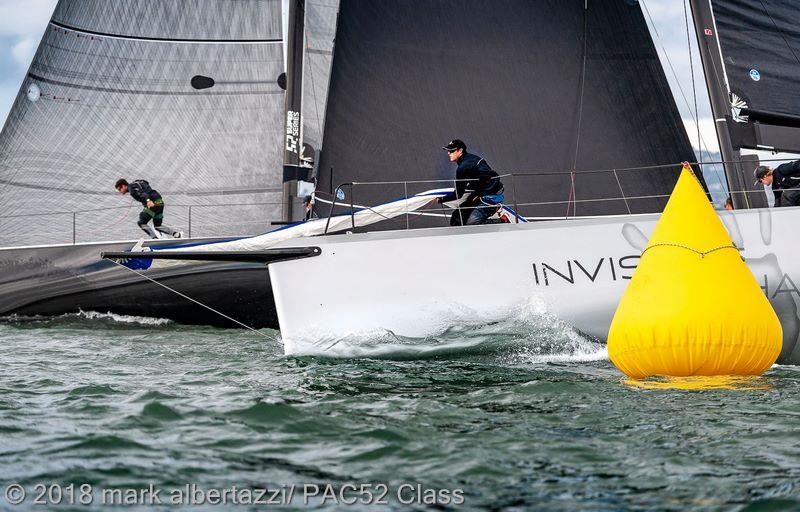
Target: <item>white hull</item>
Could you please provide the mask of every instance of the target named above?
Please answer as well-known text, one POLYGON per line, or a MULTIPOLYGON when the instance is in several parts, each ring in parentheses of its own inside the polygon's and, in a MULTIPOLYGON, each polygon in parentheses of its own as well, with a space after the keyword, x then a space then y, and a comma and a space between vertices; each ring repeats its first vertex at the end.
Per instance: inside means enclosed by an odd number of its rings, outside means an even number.
MULTIPOLYGON (((502 319, 531 304, 560 318, 584 334, 604 341, 618 303, 659 216, 655 214, 546 222, 352 234, 306 239, 307 245, 318 245, 322 250, 321 256, 272 264, 269 269, 286 354, 320 353, 332 345, 326 341, 389 331, 397 335, 414 337, 434 335, 453 325, 502 319)), ((727 228, 777 312, 784 328, 784 349, 778 362, 800 363, 798 304, 800 300, 800 263, 797 227, 800 222, 800 208, 783 208, 720 213, 727 228)))

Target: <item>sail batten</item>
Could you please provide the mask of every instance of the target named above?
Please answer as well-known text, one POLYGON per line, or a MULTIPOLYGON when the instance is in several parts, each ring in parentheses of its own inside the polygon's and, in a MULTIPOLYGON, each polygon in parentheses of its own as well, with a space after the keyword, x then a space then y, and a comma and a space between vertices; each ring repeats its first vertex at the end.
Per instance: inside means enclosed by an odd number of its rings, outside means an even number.
POLYGON ((283 42, 281 38, 263 39, 197 39, 166 37, 152 37, 116 34, 77 28, 57 21, 51 20, 49 25, 63 29, 67 33, 76 33, 79 38, 81 34, 102 38, 123 39, 145 41, 179 43, 190 43, 197 44, 202 43, 217 44, 221 43, 240 44, 274 44, 283 42))
POLYGON ((234 40, 282 39, 281 26, 281 0, 191 0, 169 1, 141 0, 126 1, 114 0, 61 0, 54 11, 52 21, 80 29, 103 32, 142 38, 164 38, 234 40))
MULTIPOLYGON (((163 91, 136 89, 127 89, 106 87, 102 87, 78 84, 46 78, 32 73, 28 73, 28 77, 37 82, 60 86, 67 88, 78 89, 89 91, 95 91, 119 94, 139 95, 196 96, 205 95, 209 96, 251 94, 283 94, 285 93, 276 86, 273 90, 254 90, 224 91, 175 91, 171 90, 163 91)), ((80 98, 63 98, 68 101, 80 101, 80 98)))

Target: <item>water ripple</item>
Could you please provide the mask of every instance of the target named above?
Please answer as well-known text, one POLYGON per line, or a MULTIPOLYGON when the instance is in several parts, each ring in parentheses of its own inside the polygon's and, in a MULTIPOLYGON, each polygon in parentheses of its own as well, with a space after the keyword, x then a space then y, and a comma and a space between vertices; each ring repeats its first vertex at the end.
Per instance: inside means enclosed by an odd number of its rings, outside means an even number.
POLYGON ((49 319, 6 319, 0 323, 0 361, 0 479, 31 485, 42 481, 128 487, 153 483, 166 487, 195 483, 208 489, 234 485, 383 482, 395 486, 418 481, 434 488, 464 488, 468 509, 620 510, 629 509, 787 510, 800 507, 800 446, 796 439, 800 414, 800 368, 776 365, 761 379, 734 382, 731 386, 661 386, 663 379, 632 387, 607 360, 604 347, 560 325, 537 320, 454 327, 430 339, 386 337, 344 340, 338 357, 283 357, 277 332, 265 331, 270 340, 248 332, 84 315, 49 319))

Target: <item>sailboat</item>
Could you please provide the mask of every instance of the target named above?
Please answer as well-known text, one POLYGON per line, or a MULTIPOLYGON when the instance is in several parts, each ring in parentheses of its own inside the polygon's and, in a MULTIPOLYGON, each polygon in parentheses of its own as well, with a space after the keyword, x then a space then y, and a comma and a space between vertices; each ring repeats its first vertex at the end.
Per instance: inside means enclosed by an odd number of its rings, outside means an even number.
MULTIPOLYGON (((603 339, 613 310, 680 169, 680 161, 694 158, 638 5, 634 2, 505 2, 501 9, 476 2, 430 2, 374 3, 343 0, 339 6, 336 39, 324 118, 310 137, 320 137, 315 157, 316 214, 321 217, 391 199, 411 197, 430 186, 431 176, 445 182, 453 175, 438 153, 440 144, 456 135, 475 143, 470 149, 489 157, 496 169, 526 170, 506 177, 507 201, 529 218, 565 218, 542 223, 443 228, 445 213, 400 216, 377 232, 356 232, 341 235, 283 240, 273 247, 293 256, 281 262, 272 254, 259 261, 269 262, 269 281, 257 283, 274 294, 262 303, 275 306, 287 354, 334 353, 339 339, 368 331, 425 336, 450 323, 498 318, 534 301, 588 335, 603 339), (483 21, 474 32, 464 33, 451 27, 470 26, 475 18, 483 21), (471 277, 491 271, 491 280, 472 286, 471 277), (481 255, 475 262, 465 255, 481 255)), ((785 325, 783 362, 796 361, 797 329, 786 329, 798 317, 794 297, 797 272, 789 262, 776 264, 777 255, 786 254, 787 237, 781 235, 794 209, 737 211, 724 217, 735 239, 757 274, 763 271, 763 285, 785 325)), ((713 48, 724 48, 723 39, 696 22, 696 29, 714 42, 704 41, 704 65, 708 69, 713 48)), ((150 252, 148 258, 176 258, 167 250, 150 252)), ((218 261, 237 261, 238 254, 219 252, 218 261)), ((284 175, 299 172, 288 157, 284 175)), ((715 112, 720 118, 730 113, 731 102, 715 112)), ((758 133, 771 126, 760 120, 758 133)), ((736 149, 749 146, 737 138, 736 149)), ((748 172, 739 166, 739 178, 748 172)))
MULTIPOLYGON (((0 176, 14 213, 2 218, 0 314, 38 315, 90 310, 169 318, 185 323, 231 325, 228 319, 208 312, 168 289, 175 289, 254 327, 278 325, 267 274, 261 266, 248 263, 212 262, 150 270, 147 277, 167 287, 160 287, 107 262, 96 262, 96 254, 140 247, 158 249, 237 239, 273 222, 285 223, 303 217, 296 187, 309 173, 301 154, 316 157, 317 215, 324 215, 324 189, 350 171, 334 168, 336 148, 347 120, 326 110, 332 42, 338 11, 338 2, 315 0, 289 2, 286 30, 280 31, 281 4, 276 0, 249 0, 232 6, 213 2, 198 9, 180 9, 151 2, 85 2, 62 0, 57 7, 0 138, 0 176), (121 175, 146 178, 167 197, 167 218, 195 239, 186 242, 125 240, 103 243, 110 231, 137 238, 134 205, 118 207, 120 199, 109 186, 121 175), (323 138, 329 142, 330 151, 320 152, 323 138), (138 20, 123 26, 122 19, 138 20)), ((675 173, 665 172, 644 180, 621 175, 599 185, 607 196, 623 186, 654 197, 629 201, 621 211, 658 211, 675 173)), ((561 103, 577 98, 579 85, 594 96, 604 88, 582 83, 581 65, 573 57, 559 75, 564 86, 562 95, 547 99, 544 84, 522 98, 541 103, 540 120, 559 119, 561 103)), ((641 129, 663 142, 659 150, 636 151, 635 163, 665 162, 667 153, 692 154, 676 114, 663 126, 628 128, 622 139, 641 129)), ((507 137, 505 146, 484 148, 510 154, 506 149, 529 142, 529 119, 520 119, 509 96, 500 102, 515 119, 519 136, 507 137)), ((426 158, 410 162, 399 174, 385 166, 382 172, 406 179, 430 177, 431 151, 426 158)), ((560 179, 546 174, 519 184, 518 190, 549 190, 560 179)), ((476 132, 473 140, 498 141, 506 128, 505 121, 496 116, 491 138, 476 132)), ((380 195, 365 196, 371 203, 401 197, 399 187, 384 187, 380 195)), ((562 122, 557 133, 579 132, 577 109, 562 122)), ((514 58, 525 60, 540 41, 529 37, 526 46, 517 45, 514 58)), ((671 95, 662 78, 652 82, 656 94, 671 95)), ((581 56, 579 33, 572 32, 571 53, 581 56)), ((608 42, 609 47, 624 45, 629 41, 624 35, 608 42)), ((484 88, 492 88, 491 71, 481 79, 484 88)), ((581 14, 575 19, 557 20, 581 27, 581 14)), ((420 120, 406 117, 404 132, 420 120)), ((440 166, 433 174, 441 178, 450 172, 440 166)), ((532 160, 518 156, 506 166, 532 160)), ((578 181, 576 195, 581 194, 586 180, 578 181)), ((590 135, 583 134, 584 143, 597 144, 590 135)), ((636 27, 637 38, 647 31, 641 24, 636 27)), ((565 145, 560 151, 567 156, 573 150, 565 145)), ((335 109, 346 105, 338 96, 335 109)), ((463 125, 452 118, 451 129, 463 125)), ((491 119, 489 111, 475 116, 491 119)), ((608 25, 614 14, 597 25, 608 25)), ((504 66, 517 64, 506 58, 504 66)))
MULTIPOLYGON (((643 75, 660 78, 644 27, 639 7, 633 2, 539 2, 481 8, 478 1, 426 7, 426 2, 400 2, 391 6, 341 1, 321 168, 333 170, 318 176, 320 185, 366 181, 365 176, 386 182, 396 166, 422 165, 413 158, 400 159, 394 148, 421 147, 426 140, 446 140, 456 127, 511 168, 537 167, 571 169, 568 174, 533 175, 541 185, 530 204, 519 208, 526 216, 551 213, 554 199, 568 198, 564 219, 537 223, 356 233, 308 240, 316 248, 315 256, 268 265, 286 353, 336 355, 340 341, 383 333, 415 337, 435 335, 454 324, 496 321, 533 305, 566 321, 579 331, 600 340, 605 338, 614 310, 658 216, 658 208, 608 195, 621 165, 636 166, 629 151, 656 151, 664 147, 661 135, 677 122, 669 95, 654 94, 643 75), (484 28, 494 23, 516 41, 537 36, 555 46, 536 55, 559 56, 558 71, 534 61, 536 56, 512 53, 502 42, 478 30, 453 41, 440 30, 442 25, 468 26, 471 19, 480 19, 484 28), (534 90, 537 98, 553 109, 540 118, 513 89, 516 80, 529 84, 553 82, 568 75, 578 77, 581 87, 534 90), (481 98, 491 97, 493 87, 510 99, 508 109, 482 111, 480 102, 469 101, 474 91, 481 98), (460 94, 436 94, 446 76, 464 86, 460 94), (582 147, 558 128, 579 119, 582 147), (368 133, 382 123, 397 130, 382 130, 389 142, 380 145, 368 133), (560 59, 571 53, 586 57, 577 73, 560 59), (503 74, 498 63, 513 58, 523 71, 503 74), (568 159, 559 161, 557 148, 565 139, 573 142, 568 159), (552 96, 588 88, 590 95, 554 100, 552 96), (614 84, 591 82, 608 75, 628 93, 614 95, 614 84), (550 139, 531 127, 544 124, 553 131, 550 139), (534 131, 541 137, 520 143, 519 134, 534 131), (569 43, 586 45, 583 52, 564 52, 569 43), (553 180, 569 177, 569 194, 553 180), (575 171, 583 167, 607 170, 598 174, 575 171), (632 38, 610 47, 606 38, 632 38), (612 103, 600 90, 611 86, 612 103), (630 141, 616 130, 629 127, 630 141), (421 23, 411 21, 424 9, 421 23), (482 89, 484 73, 492 77, 482 89), (627 74, 619 63, 631 63, 627 74), (537 14, 549 22, 537 24, 537 14)), ((752 167, 743 165, 737 153, 740 148, 768 148, 797 151, 800 104, 792 91, 800 73, 796 50, 800 33, 792 23, 797 8, 788 2, 750 2, 714 0, 693 2, 695 22, 725 159, 730 189, 736 206, 758 206, 764 192, 747 194, 752 167), (754 47, 754 34, 766 34, 754 47)), ((782 322, 785 338, 779 363, 800 363, 798 306, 800 274, 794 231, 800 213, 797 208, 750 208, 721 213, 721 217, 782 322)), ((656 176, 669 185, 686 146, 676 145, 646 162, 663 165, 656 176)), ((650 196, 623 182, 623 197, 650 196)), ((366 184, 352 191, 361 202, 370 199, 366 184)), ((640 173, 638 178, 652 186, 654 176, 640 173)), ((675 128, 671 139, 680 141, 682 130, 675 128)))
MULTIPOLYGON (((233 325, 223 317, 212 315, 188 300, 97 257, 99 251, 130 250, 144 236, 134 223, 140 206, 113 191, 117 178, 145 179, 166 198, 166 223, 182 229, 190 240, 146 240, 140 247, 162 247, 239 238, 268 231, 274 223, 290 221, 292 207, 302 207, 294 192, 297 179, 286 179, 286 114, 299 100, 300 86, 286 68, 299 65, 285 58, 295 44, 285 33, 281 0, 205 1, 185 5, 180 2, 59 0, 0 136, 0 182, 5 206, 0 225, 0 314, 47 315, 89 311, 167 318, 186 323, 233 325)), ((277 322, 265 270, 261 265, 208 263, 151 273, 155 280, 254 326, 275 326, 277 322)), ((309 2, 309 14, 320 20, 325 2, 309 2)), ((324 25, 317 24, 316 41, 324 41, 324 25)), ((294 10, 286 16, 294 23, 305 14, 294 10)), ((323 50, 311 63, 318 69, 323 50)))
MULTIPOLYGON (((683 161, 694 157, 639 6, 630 2, 543 2, 507 1, 495 6, 476 1, 440 2, 411 1, 374 3, 345 0, 339 3, 335 43, 316 177, 316 215, 341 220, 356 205, 373 205, 399 198, 406 199, 430 187, 451 183, 453 169, 444 163, 439 145, 456 134, 478 146, 473 150, 488 157, 496 169, 528 170, 504 177, 508 203, 527 218, 569 218, 540 224, 445 228, 447 213, 398 216, 370 228, 384 231, 279 241, 278 250, 300 249, 291 260, 278 264, 265 253, 287 354, 331 350, 323 340, 340 335, 384 330, 403 335, 424 335, 455 321, 446 314, 455 308, 474 320, 508 314, 536 296, 585 333, 602 338, 616 300, 638 259, 643 234, 665 203, 683 161), (622 248, 600 254, 620 232, 629 233, 622 248), (582 275, 598 289, 575 295, 582 275), (451 27, 472 26, 475 18, 483 21, 466 33, 451 27), (468 278, 486 273, 474 287, 468 278), (561 279, 568 285, 553 299, 561 279)), ((210 249, 227 250, 262 248, 279 233, 242 242, 206 245, 194 256, 188 250, 148 252, 145 258, 210 257, 210 249)), ((358 227, 353 214, 352 232, 358 227)))

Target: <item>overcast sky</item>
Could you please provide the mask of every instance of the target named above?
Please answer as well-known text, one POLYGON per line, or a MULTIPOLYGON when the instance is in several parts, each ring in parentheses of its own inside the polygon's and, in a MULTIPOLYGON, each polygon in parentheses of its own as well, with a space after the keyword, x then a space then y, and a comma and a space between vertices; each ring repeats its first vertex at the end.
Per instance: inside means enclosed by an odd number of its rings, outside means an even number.
POLYGON ((58 0, 0 0, 0 118, 4 122, 16 96, 43 33, 58 0))
MULTIPOLYGON (((640 0, 648 25, 651 17, 654 23, 650 29, 688 133, 694 147, 718 153, 712 118, 694 34, 690 38, 693 52, 696 90, 698 100, 700 127, 700 139, 698 143, 697 126, 694 120, 694 105, 683 2, 679 0, 640 0)), ((51 15, 58 0, 0 0, 0 119, 4 122, 51 15)), ((709 156, 703 151, 703 159, 707 160, 709 156)))

